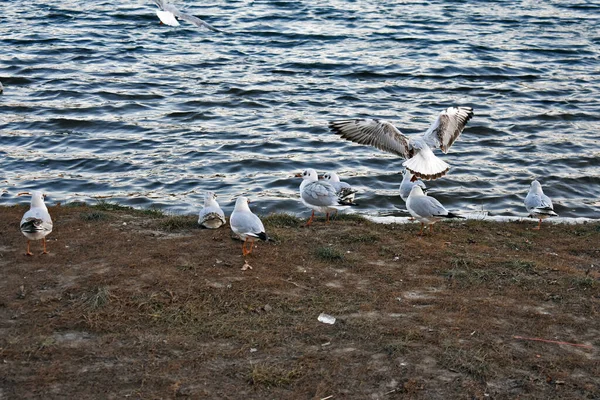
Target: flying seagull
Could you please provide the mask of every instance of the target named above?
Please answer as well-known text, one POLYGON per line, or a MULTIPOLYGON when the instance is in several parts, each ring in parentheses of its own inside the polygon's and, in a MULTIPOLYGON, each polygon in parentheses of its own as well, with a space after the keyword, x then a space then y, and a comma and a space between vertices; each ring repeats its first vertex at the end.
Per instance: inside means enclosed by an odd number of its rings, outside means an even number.
POLYGON ((211 30, 217 32, 221 31, 202 20, 194 16, 187 14, 181 12, 173 5, 169 3, 164 0, 152 0, 158 6, 159 10, 156 11, 156 13, 162 23, 166 25, 173 26, 180 26, 178 19, 186 21, 191 23, 199 27, 205 27, 211 30))
POLYGON ((421 178, 427 180, 436 179, 445 175, 449 169, 449 165, 434 154, 433 149, 440 148, 443 153, 447 153, 454 142, 460 135, 467 123, 474 115, 471 107, 450 107, 440 113, 437 118, 425 133, 421 135, 404 136, 391 122, 377 119, 356 119, 332 121, 328 124, 332 131, 345 139, 359 144, 370 145, 384 151, 401 156, 406 160, 403 164, 414 176, 414 180, 421 178))

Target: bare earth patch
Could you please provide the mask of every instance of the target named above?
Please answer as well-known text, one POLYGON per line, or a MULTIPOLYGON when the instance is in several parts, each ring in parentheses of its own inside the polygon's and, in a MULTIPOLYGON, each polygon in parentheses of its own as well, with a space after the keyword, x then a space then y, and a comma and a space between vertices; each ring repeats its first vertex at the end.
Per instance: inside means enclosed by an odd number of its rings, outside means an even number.
POLYGON ((247 259, 252 268, 242 272, 241 242, 232 239, 228 227, 215 231, 197 229, 194 216, 165 216, 155 211, 102 206, 51 207, 55 230, 48 238, 48 255, 39 255, 40 243, 32 243, 33 258, 24 256, 26 241, 17 227, 25 207, 0 207, 0 399, 53 398, 222 398, 383 399, 406 398, 429 399, 600 398, 600 224, 571 226, 544 224, 541 231, 532 231, 536 221, 512 223, 461 222, 437 224, 435 233, 419 239, 417 225, 379 225, 354 217, 340 217, 327 226, 321 219, 307 229, 293 216, 271 216, 263 220, 274 241, 260 244, 247 259), (334 325, 321 323, 316 318, 323 312, 337 318, 334 325))

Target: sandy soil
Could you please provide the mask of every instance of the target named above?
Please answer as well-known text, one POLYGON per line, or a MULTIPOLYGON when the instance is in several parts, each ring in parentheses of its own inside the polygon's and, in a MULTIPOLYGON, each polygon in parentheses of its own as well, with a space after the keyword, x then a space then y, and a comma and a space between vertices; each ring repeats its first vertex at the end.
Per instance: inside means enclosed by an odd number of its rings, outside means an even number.
POLYGON ((295 216, 275 215, 263 219, 273 242, 259 243, 247 260, 253 269, 242 272, 241 242, 232 239, 228 227, 213 231, 198 229, 195 216, 166 216, 154 210, 138 211, 104 203, 94 206, 58 206, 49 208, 55 223, 48 244, 49 255, 40 255, 41 243, 32 243, 33 258, 24 255, 26 244, 18 225, 25 207, 0 207, 0 399, 218 398, 223 399, 499 399, 600 398, 600 224, 571 226, 544 224, 541 231, 533 231, 536 222, 494 223, 467 221, 437 224, 435 232, 420 239, 417 225, 378 225, 356 217, 339 218, 327 226, 321 219, 307 229, 295 216), (316 320, 323 311, 337 318, 333 326, 316 320))

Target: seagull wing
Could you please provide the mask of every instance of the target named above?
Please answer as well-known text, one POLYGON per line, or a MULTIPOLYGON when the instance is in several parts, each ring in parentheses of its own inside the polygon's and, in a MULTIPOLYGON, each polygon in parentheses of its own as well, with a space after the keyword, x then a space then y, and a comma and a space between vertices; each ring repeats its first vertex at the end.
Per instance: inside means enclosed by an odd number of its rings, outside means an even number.
POLYGON ((180 19, 194 24, 199 27, 204 27, 216 32, 220 32, 220 30, 216 28, 202 20, 194 16, 186 14, 179 12, 178 12, 174 14, 180 19))
POLYGON ((329 123, 329 128, 336 134, 347 140, 360 144, 369 145, 384 151, 395 154, 407 159, 412 157, 412 151, 409 147, 409 139, 404 135, 391 123, 387 121, 376 119, 355 119, 351 120, 343 120, 333 121, 329 123))
POLYGON ((423 135, 423 137, 429 147, 434 148, 440 148, 442 152, 447 153, 449 149, 464 129, 467 123, 474 116, 472 107, 450 107, 441 112, 435 121, 423 135))
POLYGON ((318 181, 316 182, 312 182, 305 186, 301 194, 304 201, 310 205, 322 207, 336 205, 338 204, 337 194, 333 186, 327 183, 318 181))

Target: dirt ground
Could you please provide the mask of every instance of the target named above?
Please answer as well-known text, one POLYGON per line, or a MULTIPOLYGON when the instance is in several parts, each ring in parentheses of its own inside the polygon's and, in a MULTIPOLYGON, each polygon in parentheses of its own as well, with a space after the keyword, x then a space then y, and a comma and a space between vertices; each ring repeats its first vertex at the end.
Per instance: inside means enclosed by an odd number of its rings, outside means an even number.
POLYGON ((540 232, 532 230, 537 222, 493 223, 465 221, 437 224, 435 232, 417 237, 419 225, 378 225, 357 217, 341 217, 327 226, 321 218, 307 229, 295 216, 275 215, 262 218, 273 241, 259 243, 247 260, 254 269, 242 271, 241 242, 232 239, 228 226, 215 231, 198 229, 195 216, 168 216, 154 210, 132 210, 104 202, 94 206, 78 205, 50 207, 55 229, 48 237, 48 255, 40 255, 41 242, 32 242, 33 257, 25 257, 26 240, 18 228, 25 207, 0 207, 0 399, 96 399, 131 398, 154 399, 187 398, 250 399, 600 399, 600 223, 573 226, 544 223, 540 232), (317 321, 323 311, 337 318, 333 325, 317 321))

